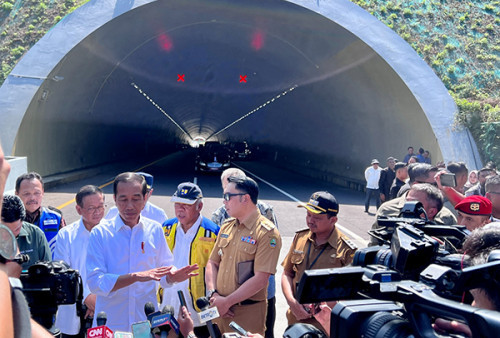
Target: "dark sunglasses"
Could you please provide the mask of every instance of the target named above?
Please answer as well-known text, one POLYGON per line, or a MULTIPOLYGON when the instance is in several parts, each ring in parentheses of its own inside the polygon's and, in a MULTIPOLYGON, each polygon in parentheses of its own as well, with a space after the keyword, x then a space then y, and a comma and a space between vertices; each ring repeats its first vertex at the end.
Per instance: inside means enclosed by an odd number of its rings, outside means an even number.
POLYGON ((227 201, 229 201, 232 196, 235 196, 246 195, 246 193, 224 193, 223 195, 223 199, 227 201))

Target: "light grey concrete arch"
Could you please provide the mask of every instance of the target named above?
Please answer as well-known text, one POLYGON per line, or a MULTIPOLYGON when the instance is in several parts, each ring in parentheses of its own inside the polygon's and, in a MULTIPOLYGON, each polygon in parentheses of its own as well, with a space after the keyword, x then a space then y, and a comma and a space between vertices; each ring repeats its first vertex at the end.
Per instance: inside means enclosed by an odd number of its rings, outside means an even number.
POLYGON ((455 130, 452 125, 456 107, 443 84, 406 42, 364 10, 346 0, 317 1, 237 0, 177 0, 143 1, 93 0, 67 16, 36 44, 17 65, 0 90, 0 105, 3 109, 0 137, 7 154, 27 155, 29 167, 47 175, 101 164, 118 159, 153 152, 172 152, 175 144, 199 136, 228 140, 244 140, 261 146, 273 160, 314 175, 361 178, 363 169, 372 157, 403 156, 408 145, 429 149, 435 160, 464 160, 472 169, 481 165, 476 147, 466 130, 455 130), (178 74, 184 74, 184 82, 178 81, 178 74), (231 123, 248 114, 246 118, 235 124, 231 123), (247 82, 240 82, 240 75, 246 76, 247 82))

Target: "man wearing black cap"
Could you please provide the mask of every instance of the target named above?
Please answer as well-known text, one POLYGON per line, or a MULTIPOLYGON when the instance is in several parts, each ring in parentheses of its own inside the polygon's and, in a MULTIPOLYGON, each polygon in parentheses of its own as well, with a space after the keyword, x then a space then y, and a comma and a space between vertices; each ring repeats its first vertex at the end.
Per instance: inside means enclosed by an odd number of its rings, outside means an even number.
MULTIPOLYGON (((178 185, 177 189, 171 199, 174 204, 175 213, 176 217, 168 220, 162 225, 167 243, 174 256, 174 266, 185 266, 197 263, 200 269, 198 275, 170 287, 167 292, 163 293, 162 308, 166 305, 172 305, 178 318, 177 312, 180 307, 180 302, 176 291, 182 290, 185 296, 187 309, 192 313, 202 311, 196 305, 196 300, 201 297, 205 297, 206 292, 205 281, 205 268, 219 231, 219 226, 206 217, 201 216, 201 211, 203 207, 203 197, 201 189, 195 183, 185 182, 178 185)), ((209 337, 208 327, 201 323, 198 316, 193 316, 195 334, 198 338, 209 337)))
POLYGON ((395 178, 395 167, 396 161, 392 156, 387 159, 387 167, 381 170, 379 182, 380 196, 381 201, 384 202, 390 200, 390 190, 392 185, 395 178))
POLYGON ((368 213, 371 197, 373 195, 375 199, 376 203, 376 210, 380 207, 381 202, 380 198, 379 181, 381 173, 381 169, 379 167, 379 162, 376 158, 371 161, 371 166, 365 170, 365 178, 367 183, 366 188, 365 208, 365 212, 368 213))
POLYGON ((321 327, 314 317, 315 309, 312 304, 299 304, 296 298, 296 288, 305 270, 342 267, 351 263, 357 247, 344 235, 336 228, 337 217, 339 206, 334 196, 325 191, 313 193, 308 203, 299 205, 307 209, 306 221, 308 228, 297 232, 287 255, 282 264, 284 268, 281 284, 283 292, 289 306, 287 313, 288 325, 299 322, 312 324, 316 326, 321 327))
MULTIPOLYGON (((150 202, 149 200, 154 190, 153 187, 154 177, 150 174, 143 172, 136 172, 145 178, 147 187, 146 202, 145 206, 141 212, 141 216, 151 219, 161 224, 163 224, 168 218, 164 210, 150 202)), ((116 206, 113 206, 108 212, 105 217, 106 221, 116 217, 118 214, 118 210, 116 206)))

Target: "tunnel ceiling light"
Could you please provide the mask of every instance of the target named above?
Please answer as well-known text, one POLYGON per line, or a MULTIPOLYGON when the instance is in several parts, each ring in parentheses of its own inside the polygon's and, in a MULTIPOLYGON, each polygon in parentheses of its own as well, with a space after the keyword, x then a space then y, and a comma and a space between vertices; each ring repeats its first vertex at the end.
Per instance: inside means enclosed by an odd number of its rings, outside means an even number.
POLYGON ((172 117, 168 114, 154 101, 136 84, 135 83, 131 83, 131 87, 132 86, 141 94, 155 107, 167 117, 174 125, 186 135, 189 139, 193 140, 193 139, 190 134, 183 129, 172 117))
POLYGON ((295 85, 274 97, 261 105, 239 118, 220 130, 210 135, 207 139, 208 140, 213 137, 216 136, 244 119, 255 113, 262 108, 280 98, 289 93, 298 87, 297 83, 295 85))

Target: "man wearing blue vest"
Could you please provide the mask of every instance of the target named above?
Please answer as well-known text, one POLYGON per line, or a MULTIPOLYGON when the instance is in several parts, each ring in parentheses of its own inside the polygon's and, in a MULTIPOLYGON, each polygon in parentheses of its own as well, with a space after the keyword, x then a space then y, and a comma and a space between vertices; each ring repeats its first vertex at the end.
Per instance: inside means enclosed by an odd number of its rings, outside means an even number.
POLYGON ((44 189, 42 177, 37 172, 32 172, 21 175, 16 179, 15 192, 21 199, 26 209, 26 214, 25 221, 39 227, 44 233, 49 244, 52 255, 53 255, 55 247, 56 236, 59 229, 65 225, 65 221, 62 217, 62 213, 57 209, 49 207, 43 207, 41 206, 44 194, 44 189))
MULTIPOLYGON (((163 229, 167 243, 174 257, 174 266, 181 266, 199 264, 199 275, 174 285, 164 292, 161 308, 165 305, 172 305, 178 318, 177 310, 181 307, 176 291, 182 290, 185 296, 187 309, 192 313, 201 311, 196 305, 196 299, 206 296, 205 273, 205 268, 219 232, 219 226, 207 218, 200 215, 203 205, 201 189, 194 183, 186 182, 180 184, 171 199, 174 203, 175 217, 164 222, 163 229)), ((195 326, 194 331, 198 338, 209 337, 208 327, 199 321, 198 316, 193 316, 195 326)))

